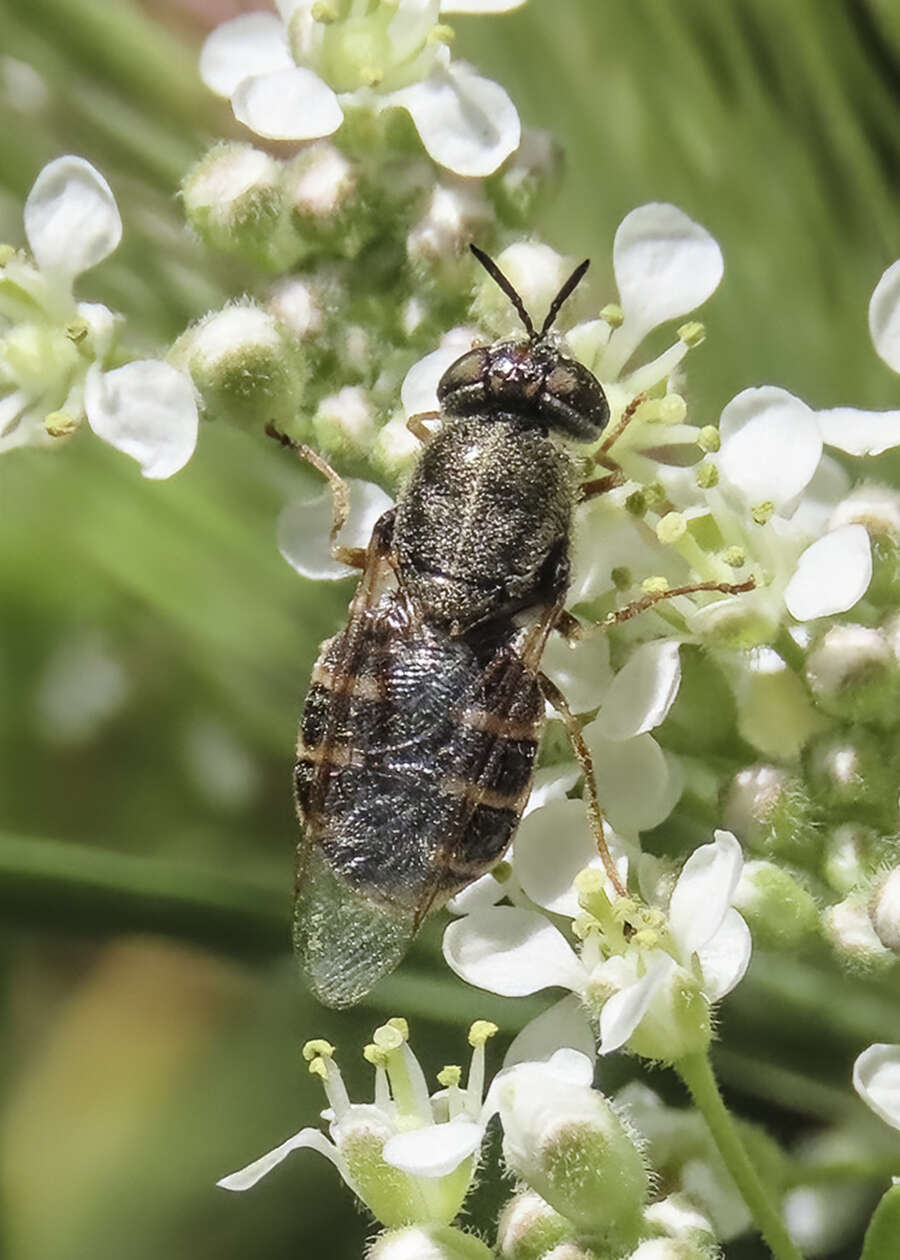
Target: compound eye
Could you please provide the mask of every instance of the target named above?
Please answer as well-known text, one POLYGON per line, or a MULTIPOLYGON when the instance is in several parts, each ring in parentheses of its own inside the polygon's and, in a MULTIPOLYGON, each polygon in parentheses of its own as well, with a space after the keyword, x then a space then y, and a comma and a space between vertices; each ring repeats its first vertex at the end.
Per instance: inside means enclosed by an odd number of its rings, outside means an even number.
POLYGON ((565 359, 557 362, 544 379, 541 406, 553 428, 582 440, 590 440, 599 435, 609 419, 609 407, 604 391, 595 376, 578 361, 565 359))
POLYGON ((437 389, 438 400, 449 414, 465 414, 478 409, 486 396, 490 351, 488 347, 478 347, 465 353, 447 368, 440 380, 437 389))

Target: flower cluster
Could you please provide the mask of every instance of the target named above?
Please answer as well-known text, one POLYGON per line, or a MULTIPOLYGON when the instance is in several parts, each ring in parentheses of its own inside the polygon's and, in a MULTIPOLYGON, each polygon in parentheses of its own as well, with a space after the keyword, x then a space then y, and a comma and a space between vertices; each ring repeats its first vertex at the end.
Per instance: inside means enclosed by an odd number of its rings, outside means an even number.
POLYGON ((101 303, 76 302, 72 288, 77 277, 109 256, 120 242, 122 225, 113 195, 104 177, 82 158, 66 156, 49 163, 40 173, 25 203, 25 230, 31 258, 6 246, 0 253, 0 452, 27 445, 51 446, 75 432, 85 418, 97 435, 138 461, 146 477, 164 478, 179 470, 191 456, 197 439, 198 417, 191 380, 167 362, 149 359, 124 360, 117 346, 120 317, 101 303))

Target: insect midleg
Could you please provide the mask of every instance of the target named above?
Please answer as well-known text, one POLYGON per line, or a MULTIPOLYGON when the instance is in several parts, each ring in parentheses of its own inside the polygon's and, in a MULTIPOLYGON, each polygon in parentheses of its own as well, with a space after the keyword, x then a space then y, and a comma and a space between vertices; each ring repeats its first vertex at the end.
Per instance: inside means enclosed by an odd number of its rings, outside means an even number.
POLYGON ((434 435, 425 425, 424 421, 440 419, 441 411, 431 411, 419 412, 409 416, 406 421, 406 428, 426 447, 433 439, 434 435))
POLYGON ((626 896, 627 892, 612 858, 606 839, 603 819, 591 756, 583 737, 580 726, 561 691, 545 674, 539 673, 538 678, 541 691, 545 699, 556 711, 564 724, 576 758, 582 770, 588 795, 588 815, 595 842, 606 872, 618 896, 626 896))
POLYGON ((331 558, 352 568, 365 569, 367 552, 364 548, 342 546, 336 541, 349 513, 349 494, 347 484, 323 457, 310 447, 296 441, 279 430, 271 421, 266 427, 266 433, 310 464, 328 480, 332 495, 332 520, 329 537, 331 558))
POLYGON ((659 591, 650 592, 626 605, 609 613, 603 620, 588 628, 582 627, 581 636, 605 630, 613 626, 629 620, 659 603, 680 596, 703 592, 717 592, 729 595, 735 595, 755 589, 756 585, 755 578, 751 577, 740 583, 716 582, 712 581, 690 584, 659 591))

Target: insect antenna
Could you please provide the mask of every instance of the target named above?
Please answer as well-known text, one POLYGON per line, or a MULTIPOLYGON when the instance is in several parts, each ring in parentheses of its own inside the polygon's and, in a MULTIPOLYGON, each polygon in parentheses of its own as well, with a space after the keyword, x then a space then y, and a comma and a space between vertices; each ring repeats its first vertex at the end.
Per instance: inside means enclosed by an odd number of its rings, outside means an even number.
POLYGON ((470 248, 471 252, 509 298, 517 312, 530 338, 536 338, 537 334, 531 319, 519 295, 512 284, 490 257, 472 242, 470 248))
POLYGON ((539 338, 543 338, 552 326, 562 306, 583 278, 590 264, 590 259, 585 259, 573 272, 554 298, 540 331, 539 338))

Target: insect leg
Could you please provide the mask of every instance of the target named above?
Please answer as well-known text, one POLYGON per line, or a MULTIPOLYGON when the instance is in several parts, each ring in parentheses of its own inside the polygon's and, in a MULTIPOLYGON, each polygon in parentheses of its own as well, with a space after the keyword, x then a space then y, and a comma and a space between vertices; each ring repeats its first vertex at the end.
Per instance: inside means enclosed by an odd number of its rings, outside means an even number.
POLYGON ((617 894, 625 897, 627 893, 606 842, 605 831, 591 756, 578 723, 561 691, 545 674, 539 673, 538 680, 544 698, 556 711, 565 725, 574 753, 583 773, 588 797, 587 806, 590 823, 605 870, 617 894))
POLYGON ((310 447, 296 441, 276 428, 271 421, 266 427, 266 434, 293 451, 301 458, 310 464, 328 480, 332 493, 332 521, 330 531, 330 551, 333 559, 352 568, 365 569, 367 552, 365 548, 346 547, 337 542, 337 538, 347 518, 349 511, 349 493, 346 483, 324 458, 310 447))
MULTIPOLYGON (((659 603, 680 596, 709 591, 733 595, 747 592, 756 588, 755 578, 751 577, 740 583, 714 582, 703 582, 657 591, 650 592, 621 608, 611 612, 587 632, 607 629, 613 626, 629 620, 659 603)), ((586 633, 582 627, 582 636, 586 633)))
POLYGON ((406 428, 426 447, 432 440, 434 435, 425 425, 424 421, 439 419, 441 415, 440 411, 427 411, 413 414, 406 419, 406 428))

